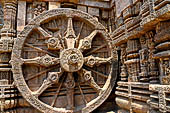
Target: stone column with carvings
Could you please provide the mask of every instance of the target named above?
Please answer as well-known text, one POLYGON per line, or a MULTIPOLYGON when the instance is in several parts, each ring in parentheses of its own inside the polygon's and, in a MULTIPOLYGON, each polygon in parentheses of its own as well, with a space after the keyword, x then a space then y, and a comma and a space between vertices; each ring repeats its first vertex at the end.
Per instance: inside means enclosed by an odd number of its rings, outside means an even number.
POLYGON ((138 54, 139 46, 139 40, 137 39, 131 39, 133 40, 128 40, 127 45, 127 50, 126 48, 127 54, 127 60, 125 61, 126 67, 127 65, 128 75, 128 82, 138 82, 139 80, 140 65, 139 62, 139 52, 138 54))
POLYGON ((16 16, 17 4, 17 0, 4 0, 4 24, 2 29, 1 30, 0 48, 0 73, 2 73, 4 74, 1 74, 0 79, 11 79, 11 71, 10 73, 11 68, 9 64, 12 48, 14 39, 16 36, 16 16))
POLYGON ((120 48, 121 48, 121 65, 122 63, 121 67, 121 71, 120 75, 121 77, 121 81, 128 81, 127 69, 125 64, 124 63, 126 60, 126 54, 127 56, 126 51, 126 44, 122 44, 120 48))
POLYGON ((141 83, 142 82, 149 82, 148 71, 148 50, 146 37, 142 36, 140 39, 141 49, 139 52, 140 56, 140 62, 141 72, 139 74, 141 83))
MULTIPOLYGON (((13 45, 14 38, 16 37, 16 16, 17 4, 17 0, 3 0, 4 12, 4 24, 2 30, 1 28, 0 50, 0 81, 8 81, 8 84, 1 82, 1 92, 3 88, 5 91, 7 87, 9 89, 8 93, 9 92, 13 91, 10 89, 14 87, 13 86, 11 67, 9 63, 11 55, 11 53, 13 45)), ((10 96, 9 93, 7 96, 4 91, 4 106, 1 106, 1 111, 2 113, 4 109, 9 109, 5 107, 9 106, 14 107, 9 101, 13 102, 15 103, 11 96, 13 95, 15 95, 11 93, 12 95, 10 96), (8 98, 8 100, 5 99, 8 98), (7 97, 8 95, 9 97, 7 97)), ((3 98, 2 96, 1 98, 3 98)))
POLYGON ((4 0, 4 24, 2 29, 1 30, 1 37, 0 42, 2 45, 0 47, 0 53, 8 53, 12 51, 13 38, 16 37, 16 15, 17 5, 17 1, 15 0, 4 0))
POLYGON ((156 66, 156 61, 153 57, 156 50, 155 47, 154 36, 154 32, 151 31, 147 33, 146 36, 148 40, 149 55, 149 60, 148 58, 149 64, 149 75, 150 83, 159 83, 159 79, 158 74, 159 74, 157 64, 156 66))

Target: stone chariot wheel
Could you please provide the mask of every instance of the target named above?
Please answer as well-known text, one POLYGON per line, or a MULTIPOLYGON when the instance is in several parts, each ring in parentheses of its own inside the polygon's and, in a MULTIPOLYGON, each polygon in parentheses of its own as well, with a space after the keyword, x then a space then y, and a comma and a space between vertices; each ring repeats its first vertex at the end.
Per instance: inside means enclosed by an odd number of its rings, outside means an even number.
POLYGON ((111 91, 115 81, 116 77, 112 75, 113 68, 112 67, 113 55, 113 51, 111 45, 111 39, 108 34, 106 29, 94 18, 88 14, 84 13, 80 11, 69 9, 56 9, 45 12, 31 21, 18 36, 14 44, 11 61, 12 68, 14 80, 20 92, 25 99, 34 107, 40 111, 46 113, 88 113, 92 111, 102 104, 109 95, 111 91))

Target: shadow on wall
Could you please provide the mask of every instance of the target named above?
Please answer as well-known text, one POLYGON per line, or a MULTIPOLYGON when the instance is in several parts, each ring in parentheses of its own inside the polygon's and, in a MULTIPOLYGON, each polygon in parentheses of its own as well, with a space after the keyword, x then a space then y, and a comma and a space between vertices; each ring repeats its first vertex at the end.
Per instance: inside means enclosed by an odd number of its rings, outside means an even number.
POLYGON ((116 96, 115 93, 117 85, 118 80, 119 82, 120 76, 119 78, 120 72, 120 55, 121 55, 119 50, 117 51, 118 55, 117 53, 118 57, 118 61, 113 63, 113 67, 114 71, 113 70, 113 75, 114 77, 116 73, 117 77, 113 90, 112 88, 112 91, 110 95, 104 103, 91 113, 117 113, 117 112, 119 108, 116 104, 115 100, 114 102, 116 96))
POLYGON ((0 30, 2 28, 3 24, 3 9, 1 3, 0 5, 0 30))

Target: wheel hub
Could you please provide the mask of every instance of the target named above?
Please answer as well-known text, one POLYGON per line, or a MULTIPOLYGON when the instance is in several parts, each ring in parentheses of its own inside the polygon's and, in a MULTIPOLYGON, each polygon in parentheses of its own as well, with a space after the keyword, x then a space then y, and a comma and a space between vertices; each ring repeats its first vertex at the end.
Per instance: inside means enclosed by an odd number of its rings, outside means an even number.
POLYGON ((73 65, 78 63, 79 59, 79 56, 76 54, 70 54, 72 55, 68 56, 68 63, 73 65))
POLYGON ((79 71, 82 67, 84 62, 83 57, 83 55, 80 50, 79 50, 75 48, 70 48, 72 49, 67 49, 62 52, 60 56, 60 60, 61 58, 60 62, 61 66, 65 71, 70 72, 74 72, 79 71))

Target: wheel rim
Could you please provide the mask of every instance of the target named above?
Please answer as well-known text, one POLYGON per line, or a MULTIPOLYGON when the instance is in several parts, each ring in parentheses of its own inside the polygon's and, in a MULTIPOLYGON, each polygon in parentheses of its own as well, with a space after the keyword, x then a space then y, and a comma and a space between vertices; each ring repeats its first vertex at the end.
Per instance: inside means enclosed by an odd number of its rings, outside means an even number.
MULTIPOLYGON (((112 65, 108 62, 112 61, 113 57, 111 44, 111 40, 108 34, 103 26, 91 16, 87 14, 80 11, 69 9, 56 9, 44 13, 32 20, 18 36, 15 42, 11 60, 13 74, 15 82, 19 90, 24 98, 33 106, 42 112, 50 113, 83 112, 91 112, 104 102, 104 101, 109 95, 114 85, 114 81, 116 78, 116 76, 112 76, 112 65), (31 86, 28 80, 34 79, 34 76, 28 76, 28 71, 25 75, 26 68, 30 66, 34 69, 34 65, 39 67, 43 67, 44 70, 33 74, 41 77, 41 73, 46 71, 47 77, 42 81, 40 87, 35 90, 31 89, 30 90, 31 86), (104 39, 106 44, 100 46, 95 49, 97 51, 105 47, 108 49, 107 58, 95 57, 92 53, 94 52, 93 43, 94 39, 100 40, 95 37, 100 37, 104 39), (54 100, 50 104, 46 102, 44 98, 41 99, 42 94, 43 96, 44 91, 53 86, 55 83, 58 89, 55 91, 54 100), (67 105, 63 107, 56 107, 58 96, 60 92, 56 93, 61 90, 62 85, 66 86, 66 91, 67 105), (84 23, 79 25, 83 26, 83 24, 87 24, 85 28, 91 28, 91 32, 86 36, 81 35, 81 33, 77 33, 74 27, 77 19, 84 23), (85 90, 81 87, 81 81, 88 84, 92 89, 96 91, 94 94, 95 98, 91 98, 87 101, 83 98, 87 97, 86 95, 81 93, 85 90), (31 40, 32 35, 31 34, 35 35, 36 30, 40 35, 44 35, 42 40, 46 43, 47 50, 43 50, 42 48, 34 47, 34 44, 37 44, 42 41, 36 41, 34 37, 31 40), (75 105, 75 88, 79 86, 80 94, 85 102, 85 105, 75 105), (67 19, 67 24, 59 27, 61 27, 60 30, 55 25, 48 27, 51 21, 55 20, 57 21, 61 20, 61 17, 67 19), (101 67, 101 64, 109 68, 109 71, 104 71, 108 74, 106 75, 91 69, 97 66, 101 67), (97 76, 107 76, 105 82, 101 87, 98 82, 95 81, 94 77, 94 73, 97 73, 97 76), (26 53, 24 48, 31 48, 43 54, 31 55, 31 59, 26 53), (57 71, 52 70, 48 69, 51 68, 54 67, 58 69, 57 71), (60 32, 55 36, 55 32, 60 32), (79 79, 76 81, 75 76, 79 79), (77 74, 74 76, 73 72, 77 74), (88 53, 87 50, 91 50, 88 53), (46 28, 49 30, 44 30, 46 28), (52 34, 49 33, 52 32, 52 34)), ((28 52, 30 50, 27 50, 27 54, 32 54, 28 52)))

